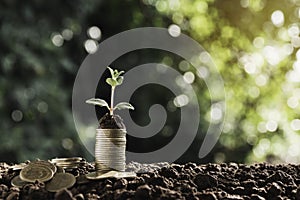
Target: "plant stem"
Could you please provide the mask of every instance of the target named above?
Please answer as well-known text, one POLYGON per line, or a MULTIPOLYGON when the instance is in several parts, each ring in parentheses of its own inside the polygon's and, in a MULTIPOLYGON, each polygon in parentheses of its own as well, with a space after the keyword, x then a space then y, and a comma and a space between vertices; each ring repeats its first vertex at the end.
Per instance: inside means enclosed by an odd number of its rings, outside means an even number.
POLYGON ((112 86, 111 91, 111 98, 110 113, 111 117, 113 114, 114 100, 114 94, 115 86, 112 86))

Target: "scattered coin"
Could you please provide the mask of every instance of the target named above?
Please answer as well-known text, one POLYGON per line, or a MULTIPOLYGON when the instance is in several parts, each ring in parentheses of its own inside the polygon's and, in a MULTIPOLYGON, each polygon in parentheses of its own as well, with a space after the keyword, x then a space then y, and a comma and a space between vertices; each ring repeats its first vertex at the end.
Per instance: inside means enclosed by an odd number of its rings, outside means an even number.
POLYGON ((93 173, 86 174, 86 178, 92 180, 96 180, 108 178, 125 178, 136 177, 136 174, 133 172, 126 172, 114 171, 102 172, 104 173, 99 172, 95 171, 97 172, 91 172, 93 173))
POLYGON ((10 166, 9 165, 9 169, 13 169, 11 170, 15 171, 21 170, 26 166, 28 165, 25 163, 19 163, 21 164, 17 164, 10 166))
POLYGON ((29 182, 34 182, 38 180, 38 181, 45 182, 51 179, 52 178, 54 173, 53 172, 50 168, 44 165, 27 165, 27 166, 23 168, 20 172, 20 176, 21 180, 29 182))
POLYGON ((76 182, 76 179, 72 174, 68 173, 56 173, 53 177, 51 181, 49 181, 46 185, 46 189, 50 192, 56 192, 63 189, 72 187, 76 182))
POLYGON ((45 166, 49 168, 54 172, 52 173, 56 173, 57 167, 53 164, 51 162, 42 160, 37 160, 39 161, 34 161, 29 163, 28 165, 37 166, 35 165, 40 165, 45 166))
POLYGON ((29 183, 28 182, 21 180, 20 176, 18 175, 19 176, 15 176, 11 181, 11 185, 17 187, 21 188, 25 185, 29 183))

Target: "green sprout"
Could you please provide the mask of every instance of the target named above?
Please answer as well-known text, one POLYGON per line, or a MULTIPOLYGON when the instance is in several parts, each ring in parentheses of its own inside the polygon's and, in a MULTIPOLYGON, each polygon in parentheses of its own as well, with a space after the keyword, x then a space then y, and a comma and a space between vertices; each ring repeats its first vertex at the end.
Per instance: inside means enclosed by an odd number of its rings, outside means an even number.
POLYGON ((86 103, 100 106, 101 107, 105 107, 110 111, 110 115, 113 115, 114 110, 118 109, 119 110, 126 109, 130 109, 134 110, 134 107, 129 103, 125 102, 121 102, 114 106, 114 94, 115 88, 123 83, 123 76, 120 75, 124 73, 124 71, 122 71, 114 70, 109 67, 107 67, 109 70, 111 74, 111 78, 107 78, 106 81, 111 87, 111 103, 109 107, 108 103, 105 100, 97 98, 92 98, 88 100, 86 100, 86 103))

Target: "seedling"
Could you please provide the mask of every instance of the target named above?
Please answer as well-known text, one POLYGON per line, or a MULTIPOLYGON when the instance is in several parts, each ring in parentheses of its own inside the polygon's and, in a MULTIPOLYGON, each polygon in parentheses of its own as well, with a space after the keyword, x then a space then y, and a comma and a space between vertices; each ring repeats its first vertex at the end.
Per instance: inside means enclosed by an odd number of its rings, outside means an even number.
POLYGON ((110 107, 109 105, 105 100, 98 98, 92 98, 88 100, 86 100, 86 103, 96 105, 102 107, 106 107, 109 111, 111 116, 113 116, 114 112, 114 110, 119 109, 117 110, 128 109, 134 110, 134 107, 129 103, 125 102, 121 102, 114 106, 114 96, 115 88, 123 83, 123 81, 124 77, 120 75, 124 73, 124 71, 113 70, 112 68, 108 67, 107 68, 109 69, 111 76, 111 78, 107 78, 106 81, 111 87, 111 98, 110 107))

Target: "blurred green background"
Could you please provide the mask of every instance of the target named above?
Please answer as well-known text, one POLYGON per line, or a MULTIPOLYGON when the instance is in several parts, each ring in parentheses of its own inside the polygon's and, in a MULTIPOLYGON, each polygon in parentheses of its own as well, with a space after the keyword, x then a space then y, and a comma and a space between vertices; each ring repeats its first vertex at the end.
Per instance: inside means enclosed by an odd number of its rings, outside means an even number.
MULTIPOLYGON (((197 72, 170 53, 150 51, 134 52, 117 60, 111 66, 121 69, 148 62, 161 62, 173 67, 189 78, 198 94, 201 108, 201 118, 199 134, 189 149, 177 162, 225 162, 232 161, 249 163, 261 161, 274 162, 300 162, 300 156, 300 50, 300 0, 294 0, 124 0, 94 1, 90 0, 52 1, 29 0, 25 1, 9 0, 1 0, 0 6, 0 161, 14 162, 37 158, 46 159, 62 156, 82 156, 92 160, 92 158, 81 143, 75 129, 71 108, 72 89, 77 71, 85 57, 97 50, 97 44, 119 32, 134 28, 149 26, 169 28, 175 27, 199 42, 211 55, 224 80, 226 92, 226 122, 221 136, 212 152, 202 160, 197 157, 201 142, 209 122, 210 100, 204 81, 207 69, 203 68, 201 74, 203 80, 193 75, 197 72)), ((173 96, 165 92, 152 98, 147 85, 141 91, 133 96, 132 100, 137 107, 137 112, 131 115, 141 124, 146 123, 147 108, 154 102, 165 102, 173 96)), ((177 122, 176 117, 168 123, 169 129, 165 129, 157 136, 156 141, 168 142, 176 132, 177 122)), ((141 152, 144 145, 138 144, 133 140, 129 140, 129 149, 141 152)), ((173 117, 180 108, 174 108, 173 117)), ((158 93, 165 88, 157 88, 158 93)), ((146 145, 151 148, 151 142, 146 145)))

